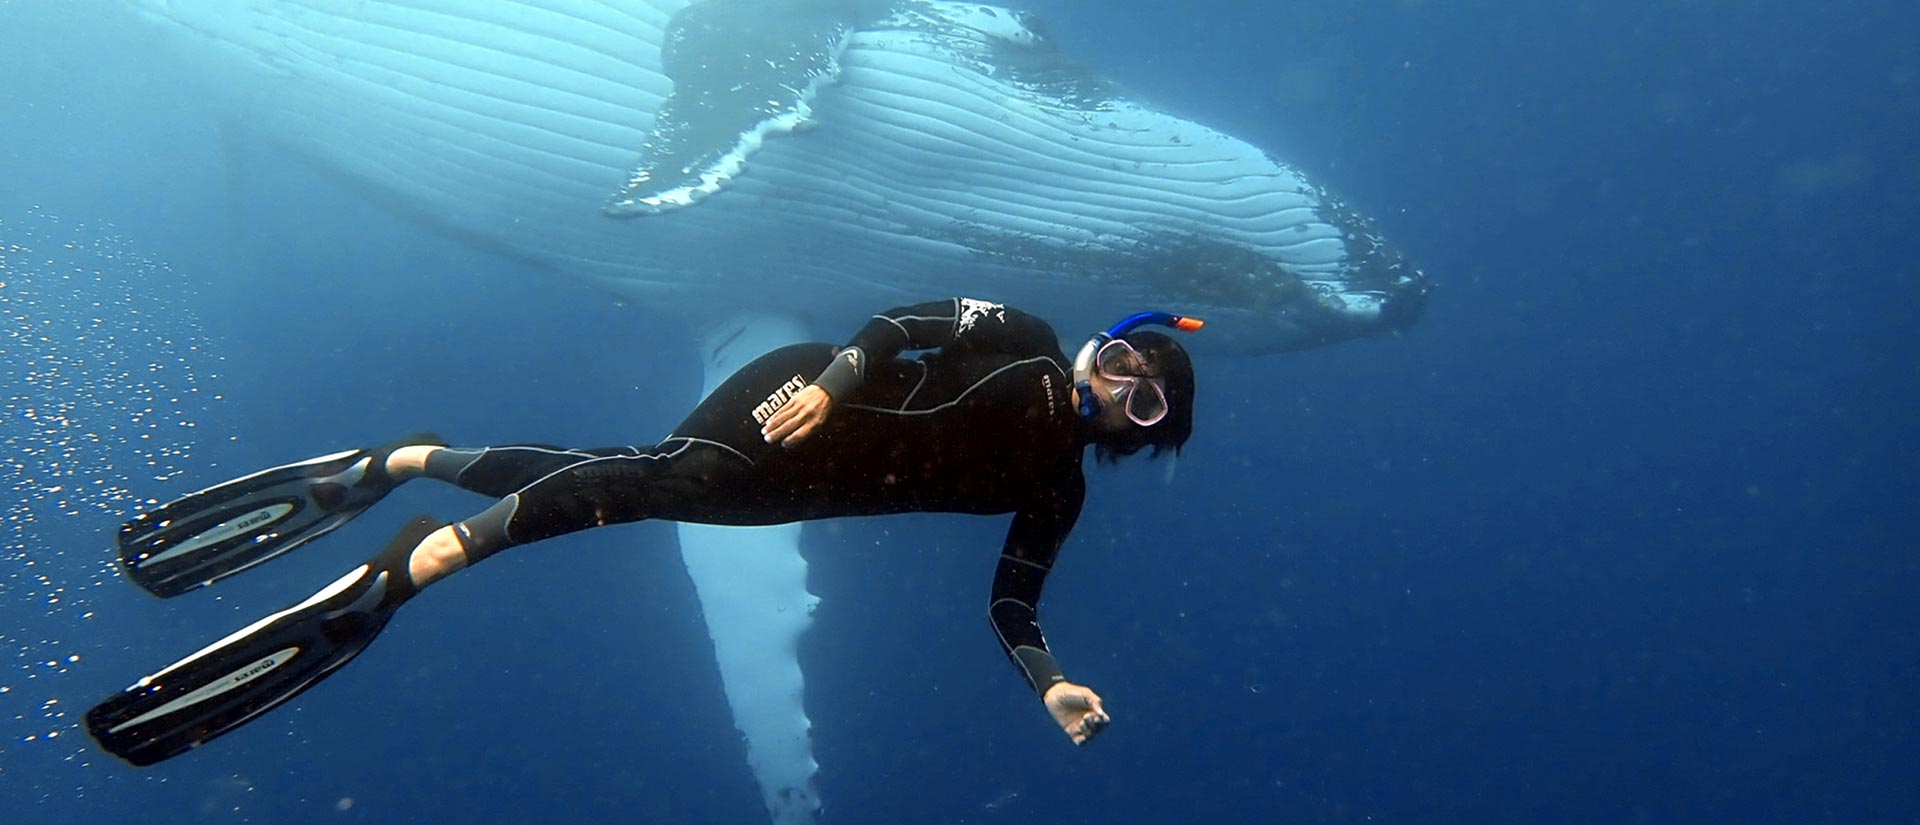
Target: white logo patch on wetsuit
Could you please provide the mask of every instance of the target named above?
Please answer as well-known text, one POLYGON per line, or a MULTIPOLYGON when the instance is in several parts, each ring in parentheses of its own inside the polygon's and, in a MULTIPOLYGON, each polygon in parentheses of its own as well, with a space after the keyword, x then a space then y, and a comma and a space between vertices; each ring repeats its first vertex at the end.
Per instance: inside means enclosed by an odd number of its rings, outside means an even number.
POLYGON ((808 382, 799 375, 795 375, 779 388, 767 396, 766 400, 755 407, 752 414, 756 424, 764 424, 776 412, 787 404, 797 392, 807 386, 808 382))
POLYGON ((980 318, 989 315, 1004 323, 1005 319, 1004 305, 974 299, 958 298, 959 309, 956 327, 956 336, 967 332, 980 318))

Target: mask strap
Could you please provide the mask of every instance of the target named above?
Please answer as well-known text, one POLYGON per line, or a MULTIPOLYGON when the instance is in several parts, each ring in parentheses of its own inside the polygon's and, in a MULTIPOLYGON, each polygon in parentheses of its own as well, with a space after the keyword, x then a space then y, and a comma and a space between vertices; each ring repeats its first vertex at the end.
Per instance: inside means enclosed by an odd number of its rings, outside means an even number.
POLYGON ((1079 403, 1078 413, 1083 418, 1091 419, 1098 414, 1100 402, 1094 395, 1091 385, 1091 377, 1093 370, 1093 361, 1099 348, 1113 337, 1108 333, 1095 333, 1081 348, 1074 361, 1073 372, 1079 403))

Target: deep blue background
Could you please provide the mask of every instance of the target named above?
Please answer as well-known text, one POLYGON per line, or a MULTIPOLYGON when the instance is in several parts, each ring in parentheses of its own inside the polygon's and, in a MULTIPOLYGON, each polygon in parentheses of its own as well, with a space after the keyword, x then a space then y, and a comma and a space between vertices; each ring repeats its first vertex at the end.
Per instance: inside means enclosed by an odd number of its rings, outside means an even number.
MULTIPOLYGON (((1072 676, 1104 692, 1117 724, 1096 746, 1074 753, 1050 727, 994 647, 982 610, 1000 520, 925 516, 841 523, 809 534, 814 591, 826 599, 803 649, 829 822, 1232 821, 1913 822, 1920 818, 1915 503, 1920 497, 1911 227, 1920 225, 1920 16, 1906 4, 1853 0, 1795 9, 1697 2, 1603 4, 1365 1, 1336 4, 1046 3, 1060 47, 1148 98, 1256 141, 1375 216, 1439 285, 1427 319, 1403 336, 1284 356, 1202 362, 1200 431, 1179 464, 1105 468, 1046 600, 1049 635, 1072 676)), ((87 591, 92 620, 6 604, 23 638, 57 638, 84 661, 59 677, 1 676, 0 797, 12 822, 764 821, 724 706, 690 589, 663 524, 603 531, 508 555, 434 590, 352 668, 286 709, 194 756, 139 774, 68 741, 21 743, 52 696, 78 709, 208 637, 310 592, 420 509, 455 517, 478 504, 455 493, 410 490, 326 542, 206 596, 162 605, 115 581, 87 591)), ((200 279, 203 324, 224 358, 226 396, 200 452, 210 478, 425 427, 466 442, 626 443, 667 430, 698 387, 687 344, 657 319, 423 235, 305 169, 250 166, 251 185, 225 180, 223 139, 144 61, 138 36, 10 7, 30 48, 6 50, 2 206, 108 219, 200 279)), ((110 524, 64 523, 48 543, 104 545, 110 524)))

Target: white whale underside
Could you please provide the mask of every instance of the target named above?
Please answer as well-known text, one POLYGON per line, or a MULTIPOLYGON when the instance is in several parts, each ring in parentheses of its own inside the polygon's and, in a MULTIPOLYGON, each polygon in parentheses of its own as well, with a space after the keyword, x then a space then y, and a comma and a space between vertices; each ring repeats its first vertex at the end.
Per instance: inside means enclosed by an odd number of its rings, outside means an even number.
MULTIPOLYGON (((1204 316, 1210 326, 1192 341, 1210 348, 1277 352, 1388 329, 1398 323, 1382 307, 1418 298, 1418 275, 1312 183, 1242 140, 1124 99, 1070 100, 1032 77, 1074 76, 1011 12, 973 4, 900 2, 888 18, 865 21, 844 38, 837 72, 807 102, 808 116, 771 123, 734 153, 707 191, 681 193, 690 205, 623 220, 602 211, 627 179, 674 84, 661 68, 660 47, 680 0, 393 0, 132 0, 134 7, 183 38, 183 54, 232 100, 241 126, 372 187, 420 219, 710 328, 731 323, 774 343, 818 319, 832 319, 834 336, 884 306, 967 292, 1018 303, 1069 329, 1092 328, 1147 307, 1204 316), (1023 76, 993 56, 1015 55, 1029 72, 1023 76)), ((693 570, 710 626, 733 625, 732 637, 755 638, 753 615, 717 615, 734 603, 782 604, 775 644, 732 644, 714 634, 737 721, 754 752, 755 770, 775 821, 804 821, 817 807, 792 639, 805 625, 786 606, 812 604, 790 532, 764 562, 787 572, 762 579, 693 570)), ((710 374, 739 360, 709 352, 710 374)))
POLYGON ((848 36, 837 81, 812 100, 811 132, 770 136, 724 190, 699 205, 653 219, 612 220, 600 211, 631 169, 672 83, 659 67, 659 43, 678 2, 366 0, 200 0, 145 5, 226 52, 211 78, 236 93, 260 131, 349 175, 397 194, 408 209, 445 228, 474 235, 657 308, 706 313, 718 305, 844 319, 848 309, 947 294, 964 287, 1016 300, 1060 320, 1095 325, 1150 304, 1209 318, 1208 348, 1265 351, 1303 347, 1377 330, 1379 305, 1391 285, 1362 282, 1350 230, 1327 219, 1328 199, 1297 173, 1249 144, 1202 125, 1117 98, 1104 112, 1072 108, 1045 94, 1001 81, 976 52, 1032 39, 1009 13, 975 5, 915 3, 912 11, 848 36), (1280 267, 1278 279, 1305 284, 1310 295, 1282 297, 1256 273, 1129 272, 1125 264, 1166 238, 1232 245, 1280 267), (936 33, 917 24, 926 17, 957 23, 936 33))

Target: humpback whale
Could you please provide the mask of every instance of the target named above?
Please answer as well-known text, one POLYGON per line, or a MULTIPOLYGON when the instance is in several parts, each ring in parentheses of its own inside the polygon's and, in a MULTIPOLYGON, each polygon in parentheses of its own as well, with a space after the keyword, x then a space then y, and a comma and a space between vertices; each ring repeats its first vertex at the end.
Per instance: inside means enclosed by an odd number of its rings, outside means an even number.
MULTIPOLYGON (((585 279, 648 310, 684 319, 702 343, 708 389, 753 355, 799 338, 842 334, 845 319, 894 303, 965 292, 1018 303, 1068 330, 1095 328, 1145 306, 1208 318, 1202 351, 1278 352, 1402 329, 1418 317, 1427 281, 1358 213, 1258 146, 1135 99, 1052 49, 1026 14, 994 6, 936 0, 527 0, 517 2, 294 0, 125 0, 181 44, 176 54, 230 105, 240 128, 373 189, 415 219, 564 276, 585 279)), ((808 822, 820 808, 795 643, 813 608, 796 528, 681 527, 678 536, 707 621, 727 696, 774 822, 808 822)))

